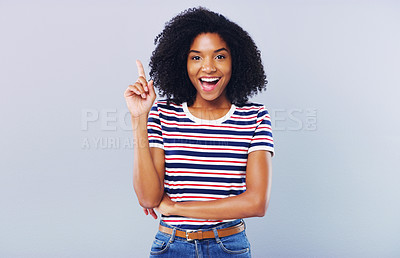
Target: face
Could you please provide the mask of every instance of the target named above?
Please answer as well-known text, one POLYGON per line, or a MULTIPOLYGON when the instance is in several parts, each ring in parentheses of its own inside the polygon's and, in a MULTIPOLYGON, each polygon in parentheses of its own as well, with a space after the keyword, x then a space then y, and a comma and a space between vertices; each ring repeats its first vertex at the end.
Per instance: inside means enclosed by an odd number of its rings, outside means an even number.
POLYGON ((190 48, 187 61, 187 69, 189 77, 192 83, 197 90, 197 94, 195 102, 202 101, 219 101, 217 100, 227 101, 226 92, 226 87, 231 77, 232 69, 232 63, 230 51, 225 41, 216 33, 202 33, 195 38, 190 48))

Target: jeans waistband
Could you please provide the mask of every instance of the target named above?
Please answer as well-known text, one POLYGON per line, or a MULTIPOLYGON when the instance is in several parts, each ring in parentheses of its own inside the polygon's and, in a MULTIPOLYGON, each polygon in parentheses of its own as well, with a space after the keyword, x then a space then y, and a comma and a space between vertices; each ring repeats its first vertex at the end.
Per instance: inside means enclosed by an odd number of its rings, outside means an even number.
MULTIPOLYGON (((205 229, 199 229, 197 230, 208 231, 213 231, 213 229, 221 229, 231 227, 239 224, 244 220, 242 219, 237 219, 232 221, 226 222, 224 223, 214 227, 205 229)), ((186 231, 186 229, 183 229, 178 227, 172 226, 168 224, 161 220, 160 221, 160 225, 174 229, 174 228, 178 230, 186 231)))

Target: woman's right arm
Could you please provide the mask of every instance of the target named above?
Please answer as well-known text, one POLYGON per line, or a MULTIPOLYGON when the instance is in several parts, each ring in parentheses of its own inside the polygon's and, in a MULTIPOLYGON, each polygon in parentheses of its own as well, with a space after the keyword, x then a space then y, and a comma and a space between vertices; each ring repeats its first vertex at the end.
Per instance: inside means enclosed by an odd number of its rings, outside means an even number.
POLYGON ((138 80, 133 85, 129 85, 124 94, 128 108, 131 114, 134 142, 134 158, 133 181, 133 185, 140 204, 143 208, 150 209, 158 206, 163 197, 164 163, 164 150, 157 148, 150 148, 148 139, 147 124, 148 115, 156 97, 153 81, 147 82, 142 64, 137 60, 139 76, 138 80))

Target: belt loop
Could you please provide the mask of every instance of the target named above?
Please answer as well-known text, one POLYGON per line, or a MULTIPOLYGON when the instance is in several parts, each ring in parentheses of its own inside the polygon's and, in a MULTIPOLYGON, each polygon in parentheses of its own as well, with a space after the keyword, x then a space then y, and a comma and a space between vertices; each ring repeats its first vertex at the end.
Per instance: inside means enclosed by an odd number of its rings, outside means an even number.
POLYGON ((171 244, 174 240, 176 232, 176 228, 174 227, 173 226, 173 231, 171 235, 171 237, 169 241, 171 244))
POLYGON ((219 236, 218 235, 218 231, 216 227, 214 227, 213 230, 215 238, 217 243, 220 243, 221 242, 219 236))

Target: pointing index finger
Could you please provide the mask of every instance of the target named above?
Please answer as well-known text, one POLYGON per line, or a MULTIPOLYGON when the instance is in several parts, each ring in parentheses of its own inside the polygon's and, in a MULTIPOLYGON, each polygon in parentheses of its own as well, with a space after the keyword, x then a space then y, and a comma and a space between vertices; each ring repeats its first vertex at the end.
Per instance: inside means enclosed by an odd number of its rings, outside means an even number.
POLYGON ((138 72, 139 76, 144 76, 142 77, 146 78, 143 66, 140 60, 136 60, 137 68, 138 68, 138 72))

